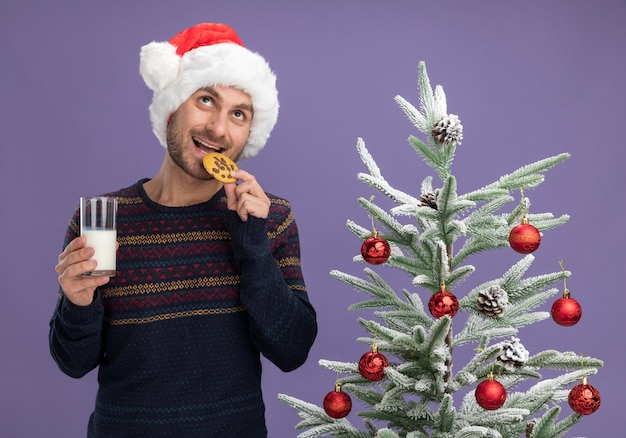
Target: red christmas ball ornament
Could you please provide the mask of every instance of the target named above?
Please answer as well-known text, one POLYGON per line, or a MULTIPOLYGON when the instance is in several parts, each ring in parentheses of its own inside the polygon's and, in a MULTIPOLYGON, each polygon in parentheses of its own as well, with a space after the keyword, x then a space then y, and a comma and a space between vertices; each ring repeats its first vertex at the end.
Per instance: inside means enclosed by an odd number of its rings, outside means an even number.
POLYGON ((581 384, 576 385, 570 392, 568 396, 568 402, 571 408, 577 413, 583 415, 591 415, 599 409, 601 402, 601 397, 599 391, 591 385, 588 382, 586 377, 584 377, 581 384))
POLYGON ((376 345, 373 345, 371 351, 366 353, 360 358, 358 366, 359 368, 359 373, 365 378, 372 381, 380 381, 384 376, 384 368, 390 365, 387 359, 383 354, 378 352, 376 345))
POLYGON ((494 379, 493 374, 490 374, 488 378, 476 386, 475 395, 476 401, 481 407, 487 410, 496 410, 503 406, 507 397, 506 390, 502 384, 494 379))
POLYGON ((335 390, 329 392, 326 395, 323 402, 323 407, 326 413, 331 417, 337 419, 345 417, 350 413, 352 406, 352 401, 349 395, 341 390, 341 383, 337 382, 335 386, 335 390))
POLYGON ((361 247, 361 254, 366 262, 376 265, 386 262, 390 255, 391 251, 390 247, 386 239, 379 237, 378 233, 375 229, 371 236, 364 241, 361 247))
POLYGON ((578 301, 570 297, 569 291, 566 289, 563 294, 563 297, 557 299, 553 304, 551 308, 551 316, 556 323, 562 326, 571 326, 576 324, 581 319, 582 313, 582 308, 578 301))
POLYGON ((530 224, 526 216, 524 216, 522 220, 521 224, 515 226, 510 232, 508 240, 512 249, 519 253, 528 254, 533 252, 540 247, 541 235, 537 228, 530 224))
POLYGON ((434 317, 439 318, 443 317, 444 315, 448 315, 453 318, 459 310, 459 304, 458 300, 454 294, 448 291, 442 289, 442 290, 432 295, 428 303, 429 310, 434 317))

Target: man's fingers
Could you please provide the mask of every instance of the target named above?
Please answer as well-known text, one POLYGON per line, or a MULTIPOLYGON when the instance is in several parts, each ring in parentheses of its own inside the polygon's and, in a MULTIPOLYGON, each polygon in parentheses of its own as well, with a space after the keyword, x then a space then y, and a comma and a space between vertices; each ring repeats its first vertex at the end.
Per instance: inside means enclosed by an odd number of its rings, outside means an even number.
POLYGON ((229 183, 231 184, 224 184, 224 188, 227 196, 227 205, 228 209, 236 211, 242 221, 246 222, 250 215, 260 218, 266 218, 268 215, 270 203, 269 199, 256 179, 253 175, 242 169, 235 170, 231 174, 240 181, 239 184, 229 183))
POLYGON ((73 251, 69 253, 63 252, 59 257, 59 261, 55 268, 55 270, 59 275, 74 265, 89 260, 94 254, 94 249, 90 247, 83 247, 73 251))
POLYGON ((236 210, 237 204, 237 196, 236 189, 237 185, 234 183, 227 183, 225 184, 224 185, 224 189, 226 193, 227 201, 227 208, 231 210, 236 210))
POLYGON ((84 236, 79 236, 71 241, 64 249, 59 255, 58 259, 60 261, 65 258, 71 253, 82 247, 84 247, 86 243, 86 238, 82 237, 84 236))

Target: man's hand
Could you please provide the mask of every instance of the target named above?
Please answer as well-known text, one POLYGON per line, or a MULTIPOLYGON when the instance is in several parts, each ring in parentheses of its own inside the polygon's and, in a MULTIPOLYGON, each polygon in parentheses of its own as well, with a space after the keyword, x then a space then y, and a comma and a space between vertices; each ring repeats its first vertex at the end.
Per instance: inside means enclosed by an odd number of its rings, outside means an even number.
POLYGON ((270 201, 254 176, 241 169, 232 172, 232 176, 240 180, 240 184, 230 183, 225 183, 224 186, 227 198, 227 209, 236 211, 243 222, 247 221, 249 215, 263 219, 268 217, 270 205, 270 201))
POLYGON ((80 306, 87 306, 93 302, 94 294, 96 288, 110 282, 110 277, 97 277, 83 276, 83 273, 92 271, 96 268, 97 262, 89 259, 94 255, 94 249, 85 247, 86 243, 86 237, 76 237, 64 250, 59 256, 55 270, 58 275, 58 280, 65 295, 73 304, 80 306))

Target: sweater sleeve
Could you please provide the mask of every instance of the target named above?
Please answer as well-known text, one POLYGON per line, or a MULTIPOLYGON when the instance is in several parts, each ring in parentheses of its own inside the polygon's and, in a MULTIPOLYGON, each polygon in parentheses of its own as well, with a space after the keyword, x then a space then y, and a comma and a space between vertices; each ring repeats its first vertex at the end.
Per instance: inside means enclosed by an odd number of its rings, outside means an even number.
MULTIPOLYGON (((75 305, 64 296, 63 291, 59 287, 59 295, 54 313, 50 321, 49 338, 49 346, 51 354, 61 371, 71 377, 78 378, 82 377, 99 365, 102 355, 102 322, 104 311, 101 296, 97 288, 92 304, 84 307, 75 305)), ((64 248, 68 245, 70 241, 79 235, 79 213, 78 208, 72 217, 65 235, 64 248)))
POLYGON ((249 315, 252 339, 264 356, 283 371, 291 371, 302 365, 306 359, 317 333, 316 313, 308 298, 303 278, 300 262, 300 247, 297 227, 290 210, 287 206, 277 221, 249 217, 246 222, 242 222, 235 211, 229 211, 228 228, 232 238, 235 258, 240 270, 241 280, 240 298, 249 315), (275 222, 281 225, 274 228, 275 222))
POLYGON ((77 306, 65 298, 61 292, 54 314, 50 322, 49 343, 51 355, 61 370, 70 377, 78 378, 82 377, 98 366, 102 356, 101 349, 102 320, 104 311, 100 295, 97 291, 93 303, 88 306, 77 306))

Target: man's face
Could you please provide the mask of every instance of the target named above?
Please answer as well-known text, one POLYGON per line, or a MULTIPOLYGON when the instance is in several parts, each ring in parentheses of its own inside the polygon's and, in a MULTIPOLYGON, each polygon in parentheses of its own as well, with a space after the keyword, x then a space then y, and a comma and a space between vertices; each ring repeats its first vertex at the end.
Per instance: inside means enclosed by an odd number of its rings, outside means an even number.
POLYGON ((167 131, 167 148, 171 158, 184 172, 193 177, 201 179, 209 179, 213 178, 203 169, 202 158, 209 152, 219 152, 237 161, 249 136, 253 113, 252 103, 249 95, 243 91, 234 87, 212 86, 214 87, 200 89, 192 95, 174 112, 168 124, 167 131))

